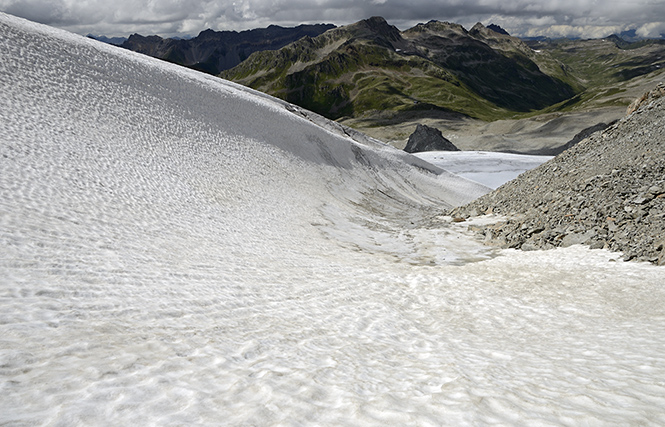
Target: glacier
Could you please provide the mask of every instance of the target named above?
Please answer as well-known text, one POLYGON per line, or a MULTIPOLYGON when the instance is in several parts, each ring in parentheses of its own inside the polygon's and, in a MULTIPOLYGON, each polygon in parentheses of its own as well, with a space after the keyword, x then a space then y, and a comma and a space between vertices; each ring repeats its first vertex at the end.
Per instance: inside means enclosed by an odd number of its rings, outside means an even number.
POLYGON ((401 425, 665 425, 665 274, 661 267, 620 261, 620 254, 577 246, 545 252, 522 252, 489 248, 473 240, 466 223, 454 223, 441 212, 486 193, 490 189, 286 103, 232 83, 0 13, 0 364, 0 425, 401 425))
POLYGON ((518 177, 521 173, 534 168, 553 158, 552 156, 538 155, 527 155, 499 152, 477 151, 433 151, 429 152, 414 153, 416 156, 440 168, 459 176, 464 177, 494 189, 498 188, 503 184, 518 177))

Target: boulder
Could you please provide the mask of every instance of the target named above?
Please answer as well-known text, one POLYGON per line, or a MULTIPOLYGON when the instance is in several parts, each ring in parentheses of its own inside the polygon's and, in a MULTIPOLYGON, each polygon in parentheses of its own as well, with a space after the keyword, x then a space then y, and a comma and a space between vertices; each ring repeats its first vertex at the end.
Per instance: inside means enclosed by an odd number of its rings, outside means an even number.
POLYGON ((455 145, 443 136, 440 130, 422 124, 418 124, 415 131, 410 136, 404 150, 409 153, 412 153, 428 151, 460 151, 455 145))

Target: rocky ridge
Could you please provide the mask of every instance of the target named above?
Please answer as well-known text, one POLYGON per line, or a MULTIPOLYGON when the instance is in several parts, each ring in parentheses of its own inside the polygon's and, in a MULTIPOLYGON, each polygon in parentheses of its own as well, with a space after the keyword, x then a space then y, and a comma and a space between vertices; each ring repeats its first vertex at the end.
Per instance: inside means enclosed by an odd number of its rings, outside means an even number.
POLYGON ((625 260, 647 261, 665 266, 665 159, 663 152, 665 145, 665 86, 661 82, 656 89, 646 94, 630 107, 628 115, 602 132, 598 132, 551 160, 469 204, 452 210, 448 213, 457 221, 484 214, 497 214, 505 219, 490 225, 474 227, 473 231, 489 245, 526 250, 546 249, 580 244, 622 252, 625 260))
POLYGON ((561 146, 548 149, 541 150, 538 154, 543 155, 547 155, 554 156, 560 154, 565 151, 569 149, 583 140, 591 136, 593 133, 601 131, 607 128, 618 121, 614 120, 609 123, 601 122, 589 127, 583 129, 579 132, 573 136, 574 137, 561 146))
POLYGON ((304 24, 292 28, 288 28, 272 25, 268 27, 238 32, 234 31, 215 31, 210 29, 203 31, 196 37, 189 39, 164 39, 156 35, 148 36, 133 34, 123 43, 121 47, 215 75, 222 71, 238 65, 253 53, 266 50, 276 50, 304 37, 315 37, 330 29, 335 28, 333 24, 320 24, 308 25, 304 24))

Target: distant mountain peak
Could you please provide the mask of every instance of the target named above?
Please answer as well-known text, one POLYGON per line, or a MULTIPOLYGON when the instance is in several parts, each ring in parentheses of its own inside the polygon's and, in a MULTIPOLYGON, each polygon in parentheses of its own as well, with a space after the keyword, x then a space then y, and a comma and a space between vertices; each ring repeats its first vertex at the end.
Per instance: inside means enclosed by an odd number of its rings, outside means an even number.
POLYGON ((469 32, 472 36, 480 35, 484 38, 500 39, 502 40, 507 37, 511 37, 509 33, 499 26, 494 24, 491 24, 486 27, 482 23, 478 22, 472 28, 469 32))
POLYGON ((422 23, 417 24, 416 26, 406 31, 408 32, 421 32, 444 33, 454 33, 465 36, 468 32, 462 25, 445 21, 430 20, 430 21, 424 24, 422 23))
POLYGON ((125 48, 145 54, 216 75, 221 71, 234 67, 255 52, 265 50, 276 50, 304 37, 319 35, 335 26, 331 24, 316 24, 314 25, 302 25, 292 28, 287 28, 274 25, 265 28, 242 31, 218 31, 207 29, 200 32, 198 36, 190 39, 182 40, 170 38, 164 39, 158 36, 149 36, 145 37, 138 34, 132 34, 121 46, 125 48))
POLYGON ((617 47, 621 49, 626 47, 627 46, 631 43, 627 41, 623 39, 623 38, 616 34, 613 34, 605 38, 615 44, 617 47))
POLYGON ((125 41, 128 39, 125 37, 109 37, 102 35, 98 35, 88 34, 87 37, 96 40, 109 44, 117 45, 121 45, 125 41))
POLYGON ((371 25, 378 25, 385 26, 389 25, 385 19, 386 18, 384 18, 380 16, 373 16, 369 18, 361 21, 361 22, 365 22, 371 25))
POLYGON ((395 41, 401 39, 400 32, 398 28, 388 23, 383 17, 377 16, 373 16, 373 17, 363 20, 357 22, 341 28, 351 31, 354 35, 367 35, 367 32, 384 37, 392 41, 395 41))
MULTIPOLYGON (((212 29, 208 29, 201 31, 197 37, 202 38, 212 38, 217 37, 218 34, 221 33, 216 31, 212 29)), ((234 31, 229 31, 229 33, 237 33, 234 31)))
POLYGON ((470 31, 472 32, 485 30, 486 28, 481 22, 477 22, 471 29, 470 31))
POLYGON ((136 33, 132 34, 131 34, 127 40, 128 41, 146 40, 154 42, 158 42, 164 40, 163 38, 157 35, 152 35, 144 36, 140 34, 136 33))
POLYGON ((498 25, 494 24, 489 24, 486 28, 495 32, 505 35, 510 36, 510 34, 504 29, 498 25))

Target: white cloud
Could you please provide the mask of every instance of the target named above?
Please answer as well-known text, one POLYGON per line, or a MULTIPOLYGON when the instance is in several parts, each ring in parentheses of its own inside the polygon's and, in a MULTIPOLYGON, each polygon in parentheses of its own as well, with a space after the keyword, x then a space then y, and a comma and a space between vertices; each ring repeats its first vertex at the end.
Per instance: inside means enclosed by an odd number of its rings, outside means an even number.
POLYGON ((662 34, 665 34, 665 22, 652 22, 641 25, 636 32, 638 36, 649 38, 656 38, 661 37, 662 34))
POLYGON ((529 29, 524 35, 533 37, 538 36, 542 36, 554 38, 566 37, 573 38, 602 38, 615 33, 620 33, 624 28, 620 26, 586 26, 564 25, 552 25, 547 27, 541 27, 529 29))
POLYGON ((640 35, 654 37, 663 32, 662 22, 654 22, 654 17, 665 16, 665 2, 661 0, 607 0, 600 2, 596 0, 466 0, 347 0, 88 0, 0 0, 0 10, 40 22, 68 29, 75 32, 114 35, 135 33, 171 36, 186 33, 194 35, 207 28, 218 30, 239 30, 262 27, 272 24, 290 26, 302 23, 331 23, 343 25, 373 16, 382 16, 402 29, 433 19, 455 22, 468 26, 478 22, 499 24, 515 35, 535 35, 597 37, 607 36, 618 29, 636 28, 640 35))

